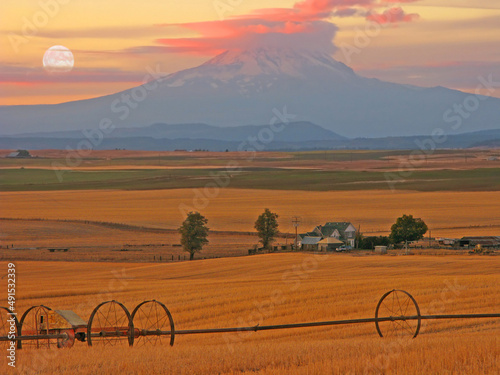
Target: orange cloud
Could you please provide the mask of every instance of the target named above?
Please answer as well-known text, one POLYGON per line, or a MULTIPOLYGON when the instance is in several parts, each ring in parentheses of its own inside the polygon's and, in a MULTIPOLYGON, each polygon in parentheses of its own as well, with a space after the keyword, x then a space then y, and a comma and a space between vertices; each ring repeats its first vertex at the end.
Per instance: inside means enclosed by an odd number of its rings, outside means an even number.
MULTIPOLYGON (((200 36, 189 38, 160 38, 155 41, 166 47, 169 51, 211 55, 219 53, 229 49, 247 49, 260 46, 272 46, 318 50, 330 53, 335 52, 336 48, 332 42, 338 28, 334 24, 328 21, 329 17, 360 15, 381 23, 408 22, 419 17, 415 14, 406 15, 401 8, 391 8, 380 14, 366 12, 376 7, 385 6, 378 0, 305 0, 297 2, 292 8, 273 8, 256 10, 247 15, 234 17, 224 20, 190 23, 176 24, 175 26, 184 28, 197 32, 200 36)), ((405 0, 408 2, 417 0, 405 0)), ((170 24, 162 26, 174 26, 170 24)), ((386 2, 391 0, 380 0, 386 2)))

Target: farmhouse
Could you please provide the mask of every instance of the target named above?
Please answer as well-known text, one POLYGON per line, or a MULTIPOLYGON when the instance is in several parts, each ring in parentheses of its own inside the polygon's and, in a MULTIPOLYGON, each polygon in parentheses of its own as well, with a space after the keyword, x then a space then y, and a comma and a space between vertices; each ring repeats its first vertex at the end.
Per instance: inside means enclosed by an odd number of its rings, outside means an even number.
POLYGON ((324 226, 320 225, 312 230, 323 238, 335 238, 343 242, 347 245, 354 247, 355 243, 356 228, 349 222, 327 222, 324 226))
POLYGON ((343 245, 354 247, 355 245, 356 228, 349 222, 328 222, 324 225, 316 226, 313 231, 301 234, 298 235, 297 240, 298 247, 309 250, 334 250, 343 245))

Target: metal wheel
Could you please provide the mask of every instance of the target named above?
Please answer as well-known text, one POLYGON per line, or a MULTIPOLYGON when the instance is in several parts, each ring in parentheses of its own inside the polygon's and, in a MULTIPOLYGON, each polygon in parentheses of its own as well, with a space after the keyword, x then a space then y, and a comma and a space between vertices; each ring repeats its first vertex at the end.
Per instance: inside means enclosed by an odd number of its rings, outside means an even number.
POLYGON ((135 328, 136 335, 135 344, 140 345, 151 344, 155 345, 160 344, 164 344, 168 341, 170 342, 170 346, 173 346, 175 338, 175 331, 174 322, 171 314, 164 304, 155 300, 149 300, 141 303, 136 307, 132 313, 132 319, 135 327, 140 327, 140 329, 135 328), (170 335, 161 335, 162 330, 163 332, 170 331, 170 335))
POLYGON ((12 311, 5 307, 0 307, 0 338, 5 338, 9 339, 5 341, 0 341, 0 349, 5 350, 10 347, 10 343, 12 335, 17 336, 18 334, 18 329, 19 323, 16 316, 17 315, 13 315, 12 311))
MULTIPOLYGON (((20 336, 29 336, 46 335, 50 334, 52 328, 49 319, 49 313, 52 309, 43 305, 32 306, 23 314, 19 323, 19 328, 20 336)), ((32 340, 25 340, 24 343, 18 340, 18 348, 21 349, 22 347, 29 348, 49 348, 57 346, 57 339, 34 339, 32 340)))
POLYGON ((132 319, 130 313, 123 304, 113 300, 101 303, 94 309, 89 319, 87 330, 87 340, 89 346, 119 346, 128 343, 129 346, 132 346, 134 341, 134 328, 132 319))
POLYGON ((75 330, 73 329, 66 329, 59 332, 67 335, 67 337, 65 338, 61 338, 57 339, 57 347, 60 348, 72 348, 75 342, 75 330))
POLYGON ((378 302, 375 312, 375 318, 385 319, 386 320, 375 321, 377 331, 380 337, 385 337, 402 338, 407 337, 416 338, 419 332, 421 324, 421 314, 417 303, 413 296, 407 292, 402 290, 393 290, 384 294, 378 302))

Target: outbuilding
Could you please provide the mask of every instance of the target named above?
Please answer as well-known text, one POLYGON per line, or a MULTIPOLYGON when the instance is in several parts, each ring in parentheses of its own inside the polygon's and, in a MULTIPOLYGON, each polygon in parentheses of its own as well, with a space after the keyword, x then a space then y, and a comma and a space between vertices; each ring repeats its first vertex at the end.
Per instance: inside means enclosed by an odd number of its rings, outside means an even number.
POLYGON ((318 247, 320 251, 335 251, 340 247, 344 245, 344 242, 336 238, 332 237, 327 237, 318 242, 318 247))

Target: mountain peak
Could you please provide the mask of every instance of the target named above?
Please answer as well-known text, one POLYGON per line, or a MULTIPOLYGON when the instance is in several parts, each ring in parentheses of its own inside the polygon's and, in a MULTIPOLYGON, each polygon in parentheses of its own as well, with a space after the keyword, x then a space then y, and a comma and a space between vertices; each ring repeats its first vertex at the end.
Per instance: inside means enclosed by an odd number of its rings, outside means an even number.
POLYGON ((314 68, 320 68, 327 69, 338 74, 347 75, 354 75, 352 69, 332 58, 329 54, 321 52, 303 51, 287 48, 280 48, 260 47, 258 48, 243 50, 229 50, 213 58, 202 65, 203 68, 229 68, 242 75, 252 76, 257 75, 275 75, 284 74, 294 76, 303 76, 307 74, 307 69, 314 68))

